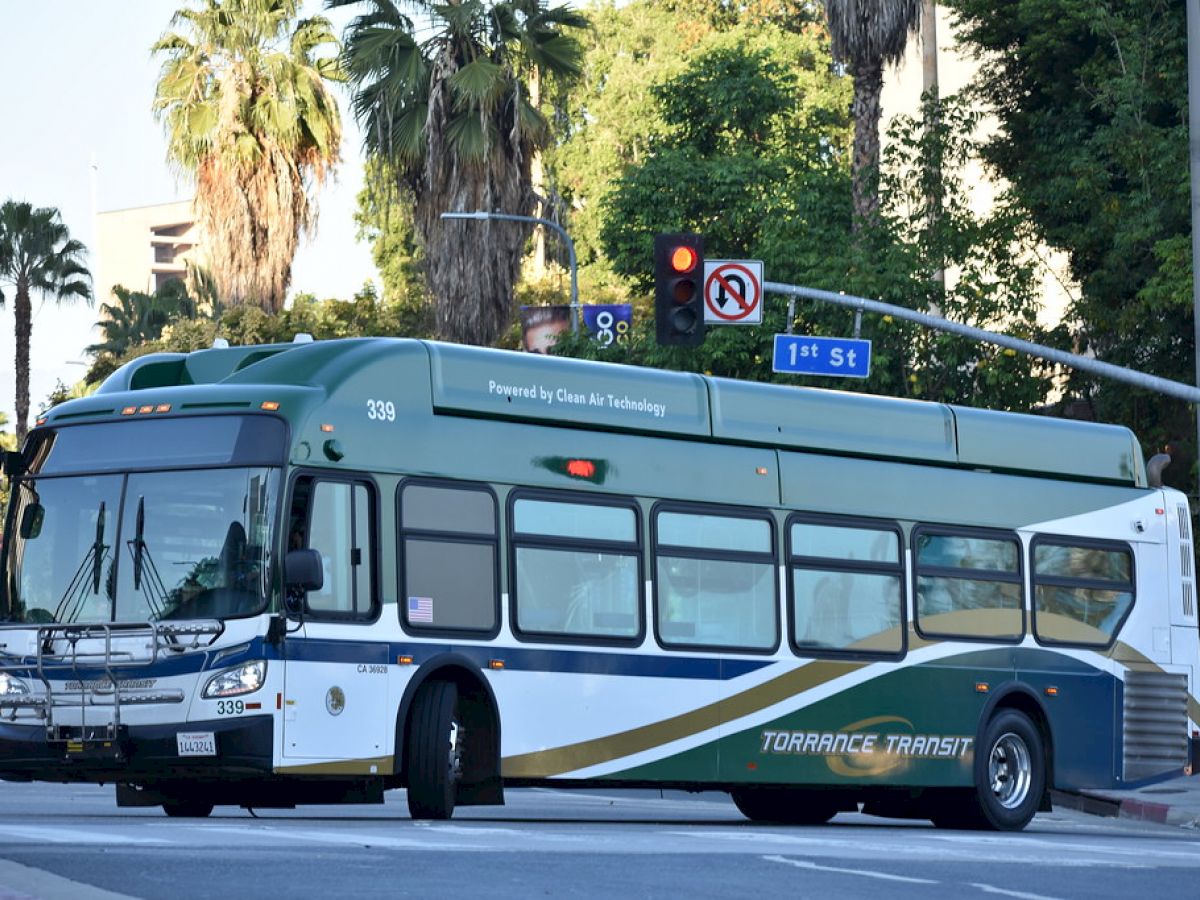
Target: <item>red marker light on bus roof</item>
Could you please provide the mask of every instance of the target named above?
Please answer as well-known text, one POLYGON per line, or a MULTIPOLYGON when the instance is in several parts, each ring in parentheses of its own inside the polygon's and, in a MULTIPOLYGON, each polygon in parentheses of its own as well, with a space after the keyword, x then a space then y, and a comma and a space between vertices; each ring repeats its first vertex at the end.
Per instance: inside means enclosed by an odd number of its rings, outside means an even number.
POLYGON ((590 460, 580 459, 572 459, 567 461, 566 468, 566 473, 571 476, 588 479, 593 478, 596 473, 596 466, 594 462, 590 460))

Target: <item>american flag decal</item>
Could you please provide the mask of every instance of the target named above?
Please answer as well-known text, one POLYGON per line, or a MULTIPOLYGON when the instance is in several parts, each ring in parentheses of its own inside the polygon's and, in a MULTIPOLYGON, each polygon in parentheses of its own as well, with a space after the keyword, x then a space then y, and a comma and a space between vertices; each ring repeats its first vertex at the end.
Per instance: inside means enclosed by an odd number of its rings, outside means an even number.
POLYGON ((432 598, 426 597, 408 597, 408 621, 411 623, 433 623, 433 617, 432 598))

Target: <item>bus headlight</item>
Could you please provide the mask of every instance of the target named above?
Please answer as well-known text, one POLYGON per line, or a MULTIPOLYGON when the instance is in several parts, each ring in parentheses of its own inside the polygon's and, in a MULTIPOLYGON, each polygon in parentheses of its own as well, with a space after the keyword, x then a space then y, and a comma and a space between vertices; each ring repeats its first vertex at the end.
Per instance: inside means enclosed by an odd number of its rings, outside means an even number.
POLYGON ((249 694, 261 688, 265 681, 266 661, 260 660, 243 664, 220 673, 209 679, 202 693, 203 699, 224 698, 249 694))
POLYGON ((0 672, 0 698, 18 696, 29 695, 29 688, 23 681, 6 673, 0 672))

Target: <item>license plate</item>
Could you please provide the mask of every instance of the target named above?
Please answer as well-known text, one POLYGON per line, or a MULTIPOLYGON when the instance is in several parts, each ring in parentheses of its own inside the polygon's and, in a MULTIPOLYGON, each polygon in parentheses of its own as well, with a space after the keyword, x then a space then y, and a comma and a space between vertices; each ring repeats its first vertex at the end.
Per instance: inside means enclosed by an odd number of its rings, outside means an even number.
POLYGON ((215 734, 211 732, 197 732, 195 733, 177 733, 178 755, 182 757, 216 756, 215 734))

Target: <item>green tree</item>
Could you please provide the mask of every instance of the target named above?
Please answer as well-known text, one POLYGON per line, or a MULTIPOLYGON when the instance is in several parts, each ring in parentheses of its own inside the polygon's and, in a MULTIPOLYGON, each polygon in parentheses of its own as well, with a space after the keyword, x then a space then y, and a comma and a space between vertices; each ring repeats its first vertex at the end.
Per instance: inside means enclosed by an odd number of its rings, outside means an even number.
POLYGON ((340 155, 341 119, 328 83, 341 79, 336 57, 337 39, 323 16, 297 20, 298 0, 204 0, 200 9, 184 8, 175 13, 170 31, 152 49, 164 58, 154 102, 155 113, 166 125, 169 159, 184 172, 195 177, 197 215, 205 231, 208 263, 223 300, 233 305, 252 303, 274 312, 282 308, 299 239, 315 225, 316 207, 310 192, 334 169, 340 155), (334 55, 318 56, 322 47, 334 48, 334 55))
MULTIPOLYGON (((82 299, 90 305, 92 297, 90 272, 82 263, 87 250, 82 243, 72 238, 57 209, 32 207, 28 202, 8 200, 0 208, 0 284, 9 283, 14 289, 13 300, 15 343, 15 430, 18 444, 22 444, 26 435, 29 408, 30 344, 32 329, 32 294, 37 293, 58 303, 82 299)), ((5 293, 0 289, 0 306, 6 301, 5 293)))
POLYGON ((879 171, 881 102, 884 65, 898 63, 903 57, 910 35, 920 31, 921 0, 823 0, 835 57, 846 65, 853 77, 854 93, 852 112, 855 124, 854 148, 852 161, 854 213, 858 222, 867 222, 880 206, 876 178, 879 171))
POLYGON ((98 382, 115 370, 118 361, 133 346, 157 339, 168 324, 179 318, 195 318, 198 313, 197 302, 191 298, 183 281, 171 280, 152 294, 132 291, 118 284, 112 288, 117 302, 100 304, 101 319, 95 323, 103 339, 98 343, 86 347, 84 352, 92 356, 94 360, 85 380, 90 383, 98 382))
MULTIPOLYGON (((1028 249, 1032 237, 1008 204, 984 219, 973 214, 960 175, 970 160, 978 118, 957 102, 947 102, 932 117, 897 119, 883 168, 884 202, 875 218, 853 234, 846 153, 845 81, 831 77, 814 38, 757 30, 714 35, 702 42, 685 70, 655 88, 656 114, 674 125, 650 145, 642 164, 629 167, 609 197, 602 235, 616 270, 648 291, 653 234, 673 229, 703 232, 708 257, 762 258, 770 279, 862 294, 911 308, 925 309, 935 301, 948 318, 1036 340, 1037 266, 1028 249), (955 273, 943 294, 931 281, 932 271, 945 265, 955 273), (936 184, 944 214, 932 219, 926 213, 936 184)), ((1046 397, 1048 373, 1024 357, 884 317, 868 316, 861 335, 873 341, 872 375, 866 382, 836 382, 843 388, 1012 409, 1030 409, 1046 397)), ((847 335, 854 315, 838 306, 802 303, 788 324, 783 299, 771 295, 765 303, 762 327, 713 328, 699 350, 662 349, 654 344, 651 310, 645 300, 633 338, 625 346, 601 351, 585 341, 563 340, 555 352, 703 371, 734 377, 829 385, 830 381, 772 375, 772 336, 790 326, 800 334, 847 335)))
POLYGON ((570 32, 588 25, 584 17, 567 6, 548 7, 542 0, 471 0, 442 5, 419 0, 410 4, 428 37, 418 40, 418 26, 391 0, 327 0, 334 8, 364 2, 368 10, 351 22, 345 37, 345 66, 356 88, 355 111, 363 125, 367 151, 385 159, 399 182, 411 192, 416 230, 425 255, 426 277, 436 305, 437 331, 447 340, 489 344, 506 328, 512 318, 513 286, 518 278, 527 229, 510 222, 470 223, 441 221, 441 212, 483 209, 530 216, 536 199, 531 187, 531 159, 552 137, 550 122, 530 99, 530 79, 571 79, 579 74, 580 46, 570 32))
MULTIPOLYGON (((1078 347, 1105 361, 1188 383, 1194 381, 1191 290, 1185 0, 1155 0, 1146 3, 1087 0, 1066 4, 1041 0, 945 0, 958 17, 961 44, 981 62, 974 85, 1001 125, 984 150, 985 157, 1008 182, 1047 243, 1066 252, 1079 293, 1069 311, 1078 347)), ((1187 458, 1167 468, 1166 479, 1189 489, 1195 482, 1187 472, 1194 455, 1193 409, 1187 404, 1076 372, 1071 379, 1071 393, 1088 400, 1097 418, 1129 425, 1142 438, 1148 454, 1176 442, 1187 458)))

